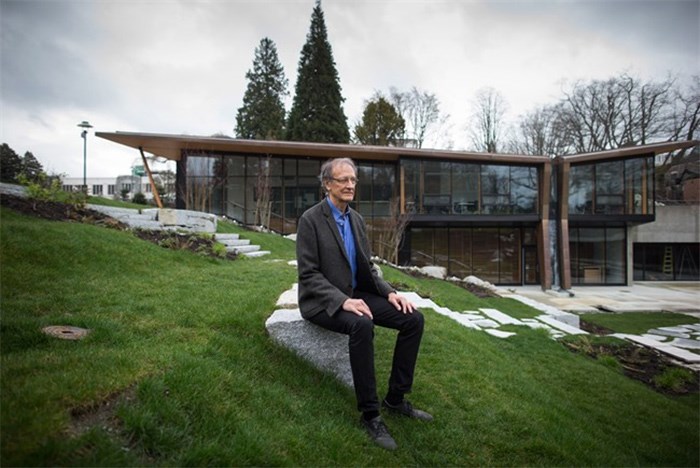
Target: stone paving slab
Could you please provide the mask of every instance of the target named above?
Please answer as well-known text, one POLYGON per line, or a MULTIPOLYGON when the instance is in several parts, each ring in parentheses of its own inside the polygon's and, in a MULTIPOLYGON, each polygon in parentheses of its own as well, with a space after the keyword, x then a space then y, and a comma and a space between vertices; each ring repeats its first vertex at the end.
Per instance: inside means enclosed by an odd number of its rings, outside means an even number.
POLYGON ((562 322, 551 316, 547 315, 541 315, 535 318, 543 322, 551 327, 566 333, 567 334, 578 335, 585 334, 589 333, 585 331, 562 322))
POLYGON ((666 343, 636 335, 626 334, 613 334, 613 336, 632 341, 657 350, 688 363, 696 364, 700 364, 700 355, 671 345, 666 343))
POLYGON ((488 317, 496 321, 501 324, 506 325, 510 324, 515 325, 522 325, 521 321, 495 309, 483 308, 479 310, 484 313, 488 317))

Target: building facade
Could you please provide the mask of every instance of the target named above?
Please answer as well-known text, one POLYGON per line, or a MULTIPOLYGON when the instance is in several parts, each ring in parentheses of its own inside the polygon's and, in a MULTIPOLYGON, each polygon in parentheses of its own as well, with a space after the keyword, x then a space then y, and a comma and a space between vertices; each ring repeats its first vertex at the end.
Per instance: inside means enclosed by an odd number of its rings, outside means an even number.
MULTIPOLYGON (((634 228, 655 221, 654 155, 698 144, 693 142, 655 144, 587 154, 550 158, 545 157, 404 148, 233 139, 117 132, 97 136, 176 161, 176 206, 225 216, 246 224, 264 225, 283 234, 296 232, 296 222, 303 212, 323 198, 318 176, 322 162, 332 157, 350 157, 357 163, 359 181, 353 206, 367 221, 373 251, 402 265, 443 265, 451 276, 463 277, 472 275, 499 285, 539 284, 544 288, 586 285, 622 285, 634 280, 634 228), (402 233, 400 246, 394 241, 398 229, 402 233)), ((698 240, 688 248, 697 266, 698 240)), ((697 268, 685 277, 698 279, 697 268)))

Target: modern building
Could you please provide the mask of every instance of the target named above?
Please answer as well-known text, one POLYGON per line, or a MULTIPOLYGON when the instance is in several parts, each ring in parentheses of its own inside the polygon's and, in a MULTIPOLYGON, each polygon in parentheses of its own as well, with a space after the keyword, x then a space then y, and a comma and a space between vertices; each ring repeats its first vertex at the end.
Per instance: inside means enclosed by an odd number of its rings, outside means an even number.
MULTIPOLYGON (((660 209, 654 201, 655 155, 698 145, 697 141, 652 144, 586 154, 550 157, 406 148, 233 139, 229 138, 118 132, 98 132, 96 136, 176 162, 176 207, 224 215, 245 224, 263 224, 283 234, 294 233, 299 215, 322 198, 318 176, 321 163, 332 157, 350 157, 357 163, 359 180, 354 207, 366 218, 373 250, 406 265, 437 265, 446 267, 449 275, 460 277, 472 275, 499 285, 540 284, 544 289, 577 285, 625 285, 637 279, 640 267, 642 279, 651 279, 653 269, 669 272, 665 256, 657 266, 650 256, 642 261, 636 255, 656 248, 634 244, 655 244, 659 238, 638 228, 654 222, 660 209), (395 253, 393 240, 398 232, 403 232, 401 247, 395 253)), ((700 229, 695 222, 677 255, 689 255, 681 273, 671 271, 670 279, 699 280, 700 229)), ((671 246, 671 270, 681 268, 672 263, 675 246, 671 246)))

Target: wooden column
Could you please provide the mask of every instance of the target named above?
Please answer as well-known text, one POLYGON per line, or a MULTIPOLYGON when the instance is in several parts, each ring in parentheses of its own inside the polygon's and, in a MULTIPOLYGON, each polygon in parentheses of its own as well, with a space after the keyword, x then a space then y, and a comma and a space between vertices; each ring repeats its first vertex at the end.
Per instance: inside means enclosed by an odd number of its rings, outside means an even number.
POLYGON ((569 240, 568 210, 570 163, 562 162, 558 167, 558 198, 559 208, 558 243, 560 283, 561 289, 570 289, 572 284, 571 281, 571 272, 569 240))

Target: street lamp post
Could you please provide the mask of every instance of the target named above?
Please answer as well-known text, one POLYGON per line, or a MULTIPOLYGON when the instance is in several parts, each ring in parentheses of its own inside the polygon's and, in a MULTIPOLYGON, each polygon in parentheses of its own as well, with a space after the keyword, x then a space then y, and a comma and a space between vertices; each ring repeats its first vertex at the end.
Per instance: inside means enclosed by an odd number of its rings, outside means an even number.
POLYGON ((76 126, 83 128, 81 135, 84 141, 83 150, 84 148, 83 155, 83 189, 86 195, 88 193, 86 181, 86 148, 88 129, 94 127, 87 121, 83 121, 76 126))

